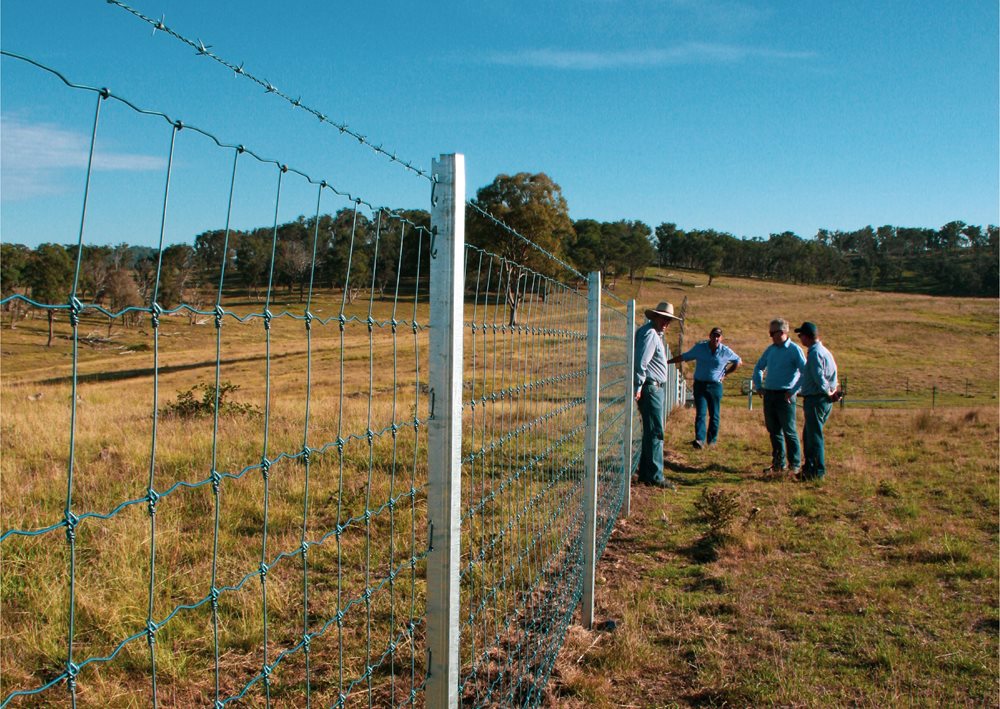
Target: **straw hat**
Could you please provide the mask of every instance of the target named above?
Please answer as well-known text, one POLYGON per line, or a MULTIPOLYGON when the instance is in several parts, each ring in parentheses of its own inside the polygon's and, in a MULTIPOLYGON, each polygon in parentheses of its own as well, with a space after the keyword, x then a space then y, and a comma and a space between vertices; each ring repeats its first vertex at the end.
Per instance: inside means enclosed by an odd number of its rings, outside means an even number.
POLYGON ((674 308, 672 304, 666 301, 662 301, 654 308, 645 310, 645 316, 652 321, 654 315, 662 316, 671 319, 679 321, 683 319, 674 315, 674 308))

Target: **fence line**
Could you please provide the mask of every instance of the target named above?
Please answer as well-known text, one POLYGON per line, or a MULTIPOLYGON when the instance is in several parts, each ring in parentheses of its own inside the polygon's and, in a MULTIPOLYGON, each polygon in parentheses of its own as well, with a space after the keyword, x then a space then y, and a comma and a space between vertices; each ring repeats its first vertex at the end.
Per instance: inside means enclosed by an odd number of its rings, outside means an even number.
MULTIPOLYGON (((80 271, 89 218, 89 167, 72 279, 65 301, 16 293, 0 301, 69 314, 72 346, 68 442, 55 435, 38 443, 66 462, 66 494, 61 504, 48 499, 42 470, 28 445, 31 420, 13 416, 4 459, 36 483, 6 493, 0 541, 3 545, 5 622, 29 643, 12 649, 0 686, 0 707, 30 697, 53 701, 52 689, 64 683, 72 704, 102 702, 101 684, 156 704, 167 695, 222 706, 242 700, 332 705, 537 705, 578 605, 585 597, 584 622, 593 619, 593 570, 627 498, 632 405, 630 382, 635 309, 594 283, 586 290, 465 243, 462 156, 445 156, 433 166, 431 228, 160 113, 141 108, 105 90, 76 84, 29 58, 2 54, 57 76, 68 88, 97 93, 90 154, 99 133, 101 108, 110 99, 138 114, 167 120, 170 132, 154 283, 147 303, 116 308, 79 300, 80 271), (160 304, 175 145, 186 128, 232 154, 225 227, 210 311, 183 300, 170 308, 160 304), (233 206, 242 155, 275 167, 264 307, 241 308, 226 297, 233 206), (81 327, 99 318, 121 321, 133 313, 149 316, 150 368, 139 376, 151 385, 146 408, 136 390, 83 373, 93 360, 80 357, 81 327), (277 218, 289 178, 316 186, 305 305, 280 308, 274 265, 284 242, 277 218), (195 365, 211 372, 202 400, 163 401, 165 384, 192 383, 163 362, 181 312, 213 318, 213 362, 195 365), (321 317, 316 275, 322 248, 347 246, 336 314, 321 317), (254 391, 263 407, 229 402, 227 347, 264 366, 254 391), (330 192, 349 204, 350 227, 323 243, 319 215, 330 192), (65 593, 64 612, 33 628, 30 620, 54 593, 65 593), (377 296, 378 277, 396 263, 390 297, 377 296), (348 294, 360 278, 368 288, 367 302, 353 303, 348 294), (65 560, 49 537, 60 528, 66 532, 65 560), (404 257, 415 249, 414 272, 404 273, 404 257)), ((46 399, 46 427, 56 434, 57 396, 46 399)), ((7 412, 17 391, 4 391, 7 412)), ((567 265, 548 253, 552 267, 567 265)))

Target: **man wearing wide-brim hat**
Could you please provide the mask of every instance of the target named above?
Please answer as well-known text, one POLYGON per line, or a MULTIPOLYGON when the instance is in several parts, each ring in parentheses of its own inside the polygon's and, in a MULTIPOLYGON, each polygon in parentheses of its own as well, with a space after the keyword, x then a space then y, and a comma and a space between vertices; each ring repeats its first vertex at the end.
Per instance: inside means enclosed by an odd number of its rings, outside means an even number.
POLYGON ((637 474, 639 482, 658 487, 670 487, 663 475, 663 426, 667 360, 663 340, 663 333, 673 321, 682 319, 674 315, 673 305, 664 300, 654 308, 644 310, 648 322, 636 331, 633 382, 635 389, 635 399, 639 408, 643 430, 640 459, 637 474))

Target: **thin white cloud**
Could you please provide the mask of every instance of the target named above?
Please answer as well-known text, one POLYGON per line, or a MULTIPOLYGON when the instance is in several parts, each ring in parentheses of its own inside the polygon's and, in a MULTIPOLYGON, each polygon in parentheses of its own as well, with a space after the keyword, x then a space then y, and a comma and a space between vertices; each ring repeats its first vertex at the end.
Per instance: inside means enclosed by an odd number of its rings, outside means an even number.
POLYGON ((488 57, 489 63, 502 65, 573 70, 587 70, 669 66, 687 64, 729 64, 755 59, 790 60, 801 60, 814 58, 816 53, 713 43, 696 43, 692 42, 665 49, 606 51, 582 51, 551 49, 530 49, 507 53, 496 53, 488 57))
MULTIPOLYGON (((89 137, 47 123, 31 123, 12 115, 0 114, 0 170, 2 174, 0 197, 6 202, 62 192, 63 171, 84 169, 88 163, 89 137)), ((163 158, 131 153, 102 151, 99 145, 94 156, 94 169, 105 171, 144 171, 164 169, 166 162, 163 158)))

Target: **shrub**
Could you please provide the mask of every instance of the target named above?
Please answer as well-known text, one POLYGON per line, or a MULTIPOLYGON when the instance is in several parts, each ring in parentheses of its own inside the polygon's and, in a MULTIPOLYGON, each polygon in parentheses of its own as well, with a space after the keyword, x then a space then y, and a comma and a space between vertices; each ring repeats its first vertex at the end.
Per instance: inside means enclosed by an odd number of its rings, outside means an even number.
POLYGON ((734 492, 704 488, 700 498, 694 502, 694 506, 701 520, 709 526, 709 535, 716 537, 723 537, 727 530, 740 514, 740 504, 738 494, 734 492))
POLYGON ((175 402, 169 403, 159 410, 161 416, 170 417, 193 418, 213 415, 215 410, 216 397, 218 393, 218 410, 220 416, 248 416, 255 417, 263 415, 261 409, 253 404, 234 402, 227 399, 228 395, 238 390, 241 386, 228 382, 221 382, 217 389, 214 384, 198 384, 187 390, 179 391, 175 402), (202 391, 199 399, 195 394, 198 390, 202 391))

